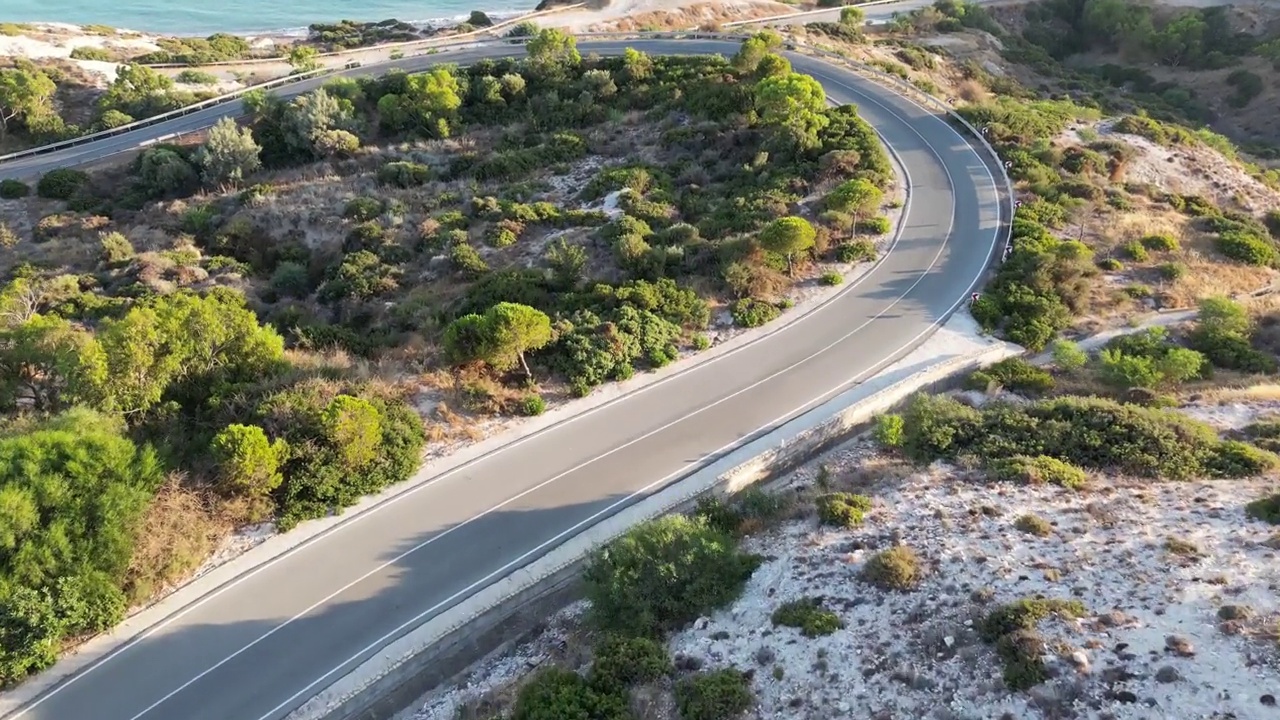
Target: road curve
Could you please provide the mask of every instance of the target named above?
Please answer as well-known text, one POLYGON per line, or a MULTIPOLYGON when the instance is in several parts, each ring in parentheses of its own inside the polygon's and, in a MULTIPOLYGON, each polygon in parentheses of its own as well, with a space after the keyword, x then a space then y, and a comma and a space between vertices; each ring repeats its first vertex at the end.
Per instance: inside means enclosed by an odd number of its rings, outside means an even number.
MULTIPOLYGON (((367 647, 380 637, 390 643, 416 620, 427 620, 558 543, 575 530, 684 474, 764 428, 788 419, 878 371, 919 343, 966 297, 982 274, 1001 232, 1002 202, 992 168, 939 116, 853 73, 803 55, 789 54, 794 69, 817 78, 836 102, 854 102, 901 158, 912 189, 896 246, 875 269, 833 301, 771 335, 519 441, 437 478, 240 578, 178 617, 154 627, 136 641, 5 717, 14 720, 277 720, 372 654, 367 647)), ((224 106, 130 134, 28 160, 28 171, 90 161, 169 133, 207 126, 235 106, 224 106)), ((657 54, 733 53, 737 44, 710 40, 638 40, 627 42, 582 42, 582 51, 616 55, 626 46, 657 54)), ((393 63, 413 71, 433 62, 459 62, 524 53, 515 46, 478 48, 393 63)))

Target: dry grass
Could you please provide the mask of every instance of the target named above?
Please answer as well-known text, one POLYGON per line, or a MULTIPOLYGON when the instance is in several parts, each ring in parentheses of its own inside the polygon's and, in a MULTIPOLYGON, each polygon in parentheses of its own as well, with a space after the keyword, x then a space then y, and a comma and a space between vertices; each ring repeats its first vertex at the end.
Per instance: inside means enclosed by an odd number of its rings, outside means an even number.
POLYGON ((157 599, 163 592, 189 577, 229 533, 238 518, 239 509, 227 507, 205 492, 184 487, 179 477, 171 477, 157 493, 142 520, 134 553, 126 578, 126 587, 131 600, 136 603, 157 599))
POLYGON ((1280 403, 1280 384, 1270 382, 1258 383, 1247 378, 1227 379, 1217 380, 1216 386, 1201 388, 1189 386, 1180 393, 1181 397, 1188 401, 1194 400, 1198 405, 1223 405, 1235 403, 1280 403))

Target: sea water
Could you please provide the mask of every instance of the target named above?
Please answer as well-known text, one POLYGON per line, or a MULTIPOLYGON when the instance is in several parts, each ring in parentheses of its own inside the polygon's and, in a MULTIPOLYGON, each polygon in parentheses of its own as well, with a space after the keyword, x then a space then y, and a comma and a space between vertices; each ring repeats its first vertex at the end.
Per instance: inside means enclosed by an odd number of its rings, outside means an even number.
POLYGON ((533 9, 538 0, 317 0, 291 2, 276 0, 0 0, 0 22, 53 22, 79 24, 99 24, 149 33, 183 35, 206 35, 218 32, 243 34, 266 33, 304 34, 308 24, 341 20, 374 21, 392 18, 415 23, 462 20, 474 9, 502 17, 533 9))

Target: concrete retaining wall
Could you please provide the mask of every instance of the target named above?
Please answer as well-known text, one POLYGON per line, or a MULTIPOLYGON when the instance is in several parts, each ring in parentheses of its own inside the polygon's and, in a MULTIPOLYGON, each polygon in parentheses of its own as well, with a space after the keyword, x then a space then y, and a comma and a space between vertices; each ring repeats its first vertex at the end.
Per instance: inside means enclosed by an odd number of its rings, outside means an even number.
POLYGON ((403 636, 288 716, 288 720, 388 720, 423 694, 445 682, 501 646, 525 636, 550 614, 579 597, 578 579, 583 561, 596 549, 640 522, 691 508, 699 498, 711 493, 730 494, 787 472, 820 453, 866 430, 875 416, 898 407, 916 392, 950 390, 969 371, 1020 353, 1022 348, 1006 343, 993 343, 976 351, 939 356, 927 343, 884 372, 751 442, 575 536, 547 554, 403 636))

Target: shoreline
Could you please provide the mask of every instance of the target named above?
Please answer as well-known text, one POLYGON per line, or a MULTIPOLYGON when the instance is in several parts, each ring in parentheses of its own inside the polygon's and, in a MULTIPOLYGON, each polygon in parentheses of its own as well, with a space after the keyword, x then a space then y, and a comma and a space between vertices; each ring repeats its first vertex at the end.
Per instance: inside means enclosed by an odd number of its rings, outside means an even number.
MULTIPOLYGON (((65 21, 43 20, 20 21, 8 23, 25 29, 33 28, 40 32, 90 34, 89 28, 111 27, 118 36, 137 35, 158 38, 205 38, 215 34, 226 34, 250 40, 258 40, 266 38, 286 38, 292 40, 308 37, 311 24, 332 24, 348 20, 359 23, 376 23, 393 20, 405 23, 424 30, 446 28, 465 22, 474 10, 453 15, 418 19, 387 18, 369 19, 345 18, 337 20, 319 21, 305 25, 267 29, 248 30, 242 29, 236 30, 164 31, 148 29, 142 26, 134 27, 101 26, 95 23, 81 23, 65 21)), ((531 7, 526 9, 479 10, 496 23, 531 14, 537 10, 531 7)))

